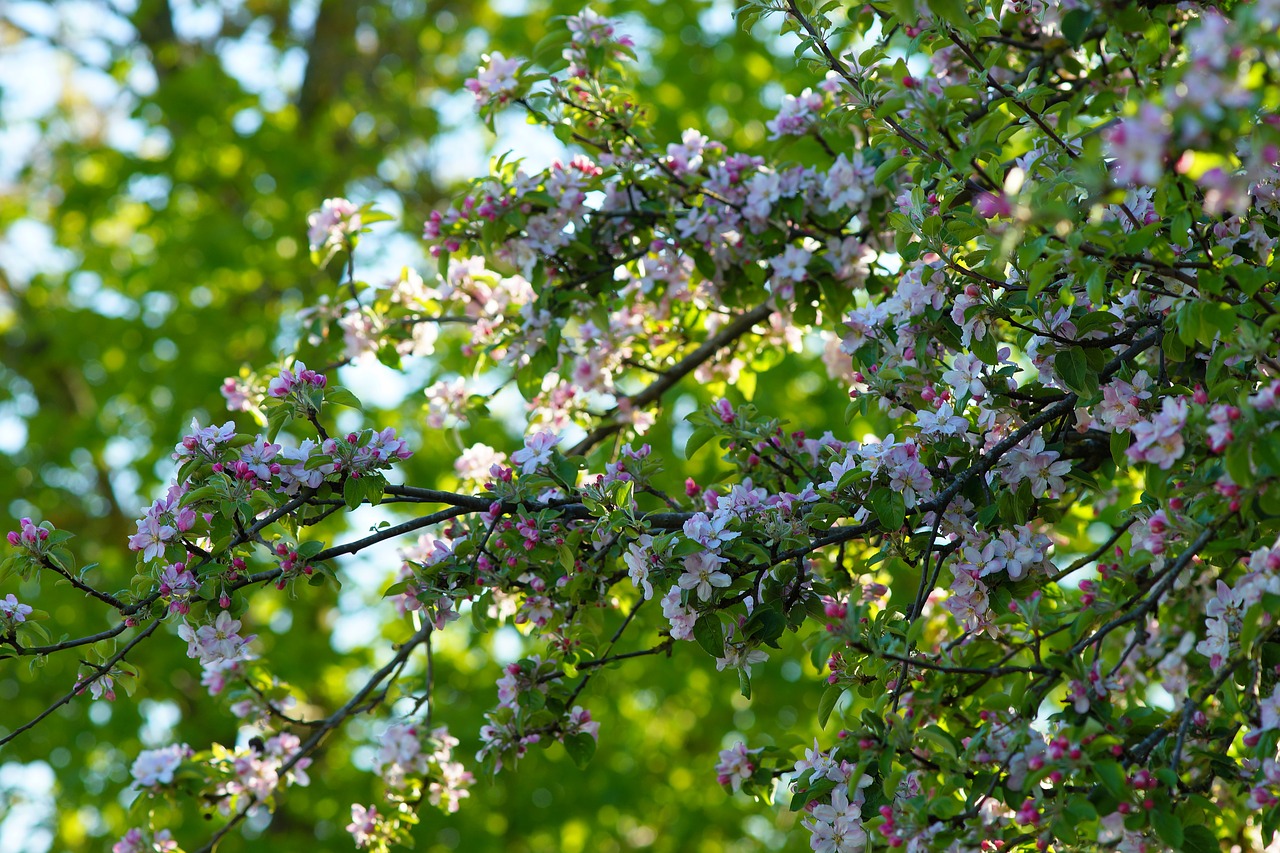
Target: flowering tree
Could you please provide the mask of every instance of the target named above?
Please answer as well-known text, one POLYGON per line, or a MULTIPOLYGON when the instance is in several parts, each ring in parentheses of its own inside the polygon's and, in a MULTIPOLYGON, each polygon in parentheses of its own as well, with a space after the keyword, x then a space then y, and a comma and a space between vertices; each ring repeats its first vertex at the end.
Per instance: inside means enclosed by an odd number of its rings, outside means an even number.
POLYGON ((237 420, 193 428, 175 448, 176 480, 136 523, 137 574, 126 584, 79 565, 71 533, 23 518, 4 571, 28 583, 62 581, 114 616, 107 630, 55 639, 34 595, 0 599, 4 657, 81 656, 81 678, 42 715, 8 728, 3 745, 83 695, 116 700, 116 687, 164 689, 145 669, 148 645, 184 640, 209 695, 258 734, 239 743, 166 744, 133 757, 136 822, 113 851, 209 850, 304 787, 357 717, 381 719, 372 767, 381 782, 355 798, 348 827, 356 846, 380 851, 408 840, 426 805, 458 810, 478 774, 515 773, 527 752, 556 745, 582 766, 609 735, 591 714, 593 678, 650 657, 674 668, 704 656, 750 700, 753 673, 793 658, 820 695, 814 715, 703 757, 703 782, 765 801, 815 850, 1260 850, 1280 828, 1280 438, 1280 112, 1280 4, 1268 0, 1221 11, 1188 6, 1017 3, 998 9, 946 0, 863 5, 756 0, 739 17, 794 34, 814 86, 783 98, 765 154, 735 151, 695 130, 661 140, 627 90, 635 46, 617 23, 586 9, 526 61, 494 51, 468 84, 484 117, 519 109, 581 153, 538 173, 507 157, 424 229, 438 266, 378 286, 359 280, 358 244, 381 213, 331 198, 308 221, 313 259, 341 274, 304 314, 296 352, 275 368, 242 371, 221 389, 237 420), (349 558, 390 541, 403 555, 383 611, 393 644, 338 707, 315 712, 305 684, 284 682, 252 633, 253 602, 265 596, 332 596, 349 558), (364 420, 359 392, 329 380, 340 364, 439 365, 425 389, 425 424, 461 438, 451 489, 396 482, 407 441, 364 420), (539 648, 505 667, 485 721, 443 726, 432 646, 453 633, 479 638, 511 624, 539 648), (500 384, 519 390, 525 438, 504 449, 467 441, 500 384), (317 537, 331 517, 380 503, 418 511, 334 543, 317 537), (818 404, 781 407, 770 386, 794 381, 818 404), (682 448, 672 443, 675 399, 705 399, 679 425, 682 448), (204 833, 178 817, 194 801, 217 821, 204 833))

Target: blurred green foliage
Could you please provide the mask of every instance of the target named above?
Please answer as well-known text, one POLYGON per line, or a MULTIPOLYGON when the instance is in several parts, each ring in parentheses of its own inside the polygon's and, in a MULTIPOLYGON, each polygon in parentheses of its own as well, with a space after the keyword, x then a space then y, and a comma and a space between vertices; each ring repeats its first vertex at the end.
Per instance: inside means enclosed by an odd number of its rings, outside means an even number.
MULTIPOLYGON (((293 314, 330 285, 306 259, 305 215, 327 196, 344 195, 402 213, 403 235, 379 234, 385 264, 422 261, 415 233, 426 214, 443 201, 495 140, 476 124, 462 82, 487 49, 527 54, 555 16, 581 10, 567 0, 298 0, 83 2, 53 1, 0 7, 0 246, 0 503, 7 517, 30 515, 76 532, 81 561, 100 563, 94 581, 110 589, 133 573, 125 542, 136 517, 170 475, 169 451, 191 418, 224 421, 218 386, 244 364, 265 368, 289 345, 293 314)), ((601 751, 585 771, 575 770, 559 747, 531 753, 517 771, 478 785, 460 813, 446 818, 430 812, 418 832, 419 850, 672 851, 806 849, 802 837, 782 835, 794 815, 772 819, 744 797, 729 797, 713 781, 720 732, 789 728, 813 719, 821 687, 796 663, 758 667, 751 704, 737 696, 737 679, 717 675, 705 655, 681 649, 673 660, 645 658, 596 679, 585 701, 602 725, 601 751)), ((122 792, 136 751, 163 742, 235 742, 233 722, 214 711, 176 636, 152 642, 143 684, 170 684, 172 699, 157 704, 143 691, 110 704, 79 698, 0 752, 0 838, 18 850, 102 851, 131 824, 122 792), (32 829, 23 801, 49 799, 13 768, 46 761, 56 773, 56 807, 32 829)), ((637 102, 649 106, 660 138, 696 126, 739 150, 761 150, 766 120, 782 94, 813 82, 786 45, 741 31, 727 2, 620 0, 595 9, 623 19, 645 58, 637 102)), ((399 564, 391 553, 357 568, 364 583, 294 601, 259 598, 250 617, 279 676, 309 692, 311 718, 336 708, 390 637, 372 636, 365 608, 386 608, 376 595, 399 564)), ((350 850, 349 806, 375 797, 367 756, 322 749, 309 791, 295 790, 269 824, 228 838, 219 850, 350 850)), ((463 739, 461 755, 474 753, 479 715, 493 704, 498 665, 457 626, 446 632, 438 657, 436 717, 463 739)), ((8 665, 0 673, 1 729, 29 720, 75 683, 75 662, 57 658, 44 666, 8 665)), ((423 427, 420 398, 412 394, 381 417, 417 439, 405 479, 421 486, 452 485, 453 440, 423 427)), ((844 401, 811 399, 786 364, 774 368, 771 406, 816 424, 839 417, 844 401)), ((87 634, 108 624, 77 595, 46 585, 39 597, 57 623, 87 634)), ((174 826, 185 845, 198 846, 204 831, 198 814, 174 826)), ((675 454, 670 422, 651 436, 658 453, 675 454)), ((492 425, 468 437, 502 447, 510 440, 492 425)), ((519 150, 526 141, 517 123, 499 143, 519 150)), ((702 454, 703 476, 713 473, 712 454, 702 454)))

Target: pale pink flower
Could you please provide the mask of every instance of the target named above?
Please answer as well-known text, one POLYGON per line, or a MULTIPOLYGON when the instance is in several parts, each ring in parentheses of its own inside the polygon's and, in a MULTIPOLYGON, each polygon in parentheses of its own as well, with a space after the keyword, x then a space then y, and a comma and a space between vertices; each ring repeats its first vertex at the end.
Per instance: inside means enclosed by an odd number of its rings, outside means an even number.
POLYGON ((133 764, 131 770, 135 785, 139 787, 150 787, 156 785, 166 785, 172 783, 174 774, 183 761, 195 754, 185 743, 141 752, 133 764))
POLYGON ((524 448, 512 454, 511 459, 512 463, 521 467, 521 474, 530 475, 536 472, 538 468, 550 462, 552 457, 552 450, 563 440, 553 432, 540 431, 526 437, 524 448))

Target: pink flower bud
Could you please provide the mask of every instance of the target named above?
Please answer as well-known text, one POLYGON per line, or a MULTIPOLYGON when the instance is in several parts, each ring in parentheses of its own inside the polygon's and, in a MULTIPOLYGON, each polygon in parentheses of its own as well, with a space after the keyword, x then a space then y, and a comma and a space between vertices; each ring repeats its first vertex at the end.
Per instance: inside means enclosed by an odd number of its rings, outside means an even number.
POLYGON ((996 194, 985 192, 979 194, 974 202, 974 211, 977 215, 988 219, 1003 216, 1009 216, 1013 211, 1007 198, 1002 194, 996 194))

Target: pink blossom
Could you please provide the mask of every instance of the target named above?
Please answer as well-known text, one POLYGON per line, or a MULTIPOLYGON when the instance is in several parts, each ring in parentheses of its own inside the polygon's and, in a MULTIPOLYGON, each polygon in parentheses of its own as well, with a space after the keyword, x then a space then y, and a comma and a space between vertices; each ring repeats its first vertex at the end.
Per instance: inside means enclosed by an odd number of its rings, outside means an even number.
POLYGON ((751 752, 741 740, 728 749, 721 750, 715 770, 718 782, 723 785, 730 785, 733 791, 738 792, 746 780, 750 779, 755 770, 755 766, 752 762, 751 752))
POLYGON ((325 249, 333 250, 341 247, 353 235, 358 232, 361 226, 361 219, 357 207, 351 202, 343 198, 331 198, 325 200, 319 210, 308 215, 308 237, 311 250, 318 252, 325 249))
POLYGON ((1142 103, 1137 115, 1123 119, 1105 137, 1113 158, 1112 167, 1114 180, 1119 184, 1128 185, 1156 185, 1165 174, 1164 162, 1170 134, 1167 115, 1162 109, 1151 103, 1142 103))
POLYGON ((812 257, 812 252, 795 245, 787 245, 782 255, 771 258, 769 262, 776 279, 786 282, 797 282, 805 280, 807 276, 806 268, 812 257))
POLYGON ((826 101, 822 95, 806 88, 799 96, 785 95, 781 107, 776 117, 765 123, 770 132, 769 138, 775 140, 785 136, 799 136, 804 134, 812 125, 824 107, 826 101))
POLYGON ((714 588, 723 588, 729 586, 732 581, 731 575, 717 570, 719 566, 727 562, 725 558, 711 552, 703 551, 684 558, 685 571, 680 577, 677 584, 680 589, 696 590, 699 599, 703 601, 709 600, 714 588))
POLYGON ((143 560, 149 562, 161 556, 165 549, 167 542, 175 537, 178 532, 175 528, 161 523, 151 514, 137 521, 137 533, 130 537, 128 547, 134 551, 141 551, 143 560))
POLYGON ((718 513, 714 516, 709 516, 705 513, 700 512, 695 514, 683 524, 683 530, 686 536, 711 551, 715 551, 722 547, 728 542, 740 536, 739 532, 729 531, 724 529, 733 516, 718 513))
POLYGON ((191 425, 192 432, 183 438, 175 448, 173 458, 180 460, 200 456, 211 461, 218 461, 220 454, 220 448, 236 436, 235 424, 229 420, 220 427, 213 426, 201 427, 197 420, 193 419, 191 425))
POLYGON ((687 174, 702 169, 705 155, 713 153, 723 153, 723 146, 710 140, 695 129, 686 129, 681 135, 681 144, 668 144, 666 162, 677 174, 687 174))
POLYGON ((475 95, 477 107, 483 107, 494 101, 500 104, 505 104, 518 88, 518 81, 516 76, 522 61, 516 58, 507 59, 501 52, 494 51, 482 57, 485 63, 477 72, 476 77, 466 79, 465 87, 475 95))
POLYGON ((1260 731, 1266 731, 1280 729, 1280 685, 1276 685, 1269 697, 1262 698, 1259 702, 1259 707, 1261 722, 1260 731))
POLYGON ((803 779, 806 773, 811 784, 823 779, 839 781, 843 778, 837 761, 829 754, 823 751, 815 738, 813 748, 805 748, 804 757, 796 762, 794 770, 798 778, 803 779))
POLYGON ((589 710, 575 704, 571 710, 563 730, 563 735, 569 735, 581 733, 586 734, 598 741, 599 737, 599 722, 593 720, 589 710))
POLYGON ((377 832, 378 814, 376 807, 371 806, 367 808, 359 804, 353 804, 351 808, 352 822, 346 826, 346 830, 353 835, 354 841, 357 848, 362 848, 371 845, 377 832))
POLYGON ((764 662, 768 659, 768 653, 761 649, 751 649, 742 643, 727 642, 724 648, 724 657, 716 657, 716 667, 718 672, 727 669, 740 669, 750 674, 752 664, 764 662))
POLYGON ((10 593, 0 600, 0 623, 4 624, 10 629, 18 624, 26 621, 26 617, 33 612, 33 607, 20 603, 14 594, 10 593))
POLYGON ((1206 622, 1206 638, 1197 643, 1195 650, 1209 659, 1210 666, 1215 673, 1219 672, 1225 664, 1230 652, 1230 629, 1226 622, 1220 619, 1211 619, 1206 622))
POLYGON ((545 465, 551 461, 553 448, 559 444, 562 439, 552 432, 542 431, 526 436, 524 448, 512 454, 511 459, 515 465, 521 466, 521 473, 525 475, 534 474, 541 466, 545 465))
MULTIPOLYGON (((858 211, 876 189, 874 182, 874 169, 865 163, 861 152, 854 152, 852 158, 847 157, 844 153, 840 154, 827 172, 821 187, 821 194, 832 211, 844 209, 858 211)), ((856 241, 850 248, 857 247, 856 241)))
POLYGON ((472 394, 467 388, 466 380, 460 377, 456 379, 443 379, 426 389, 427 405, 427 425, 433 429, 467 425, 467 402, 472 394))
POLYGON ((131 769, 135 784, 139 787, 151 787, 157 785, 167 785, 172 783, 174 774, 183 761, 192 756, 194 752, 185 743, 141 752, 135 760, 131 769))
POLYGON ((148 849, 149 845, 142 830, 138 828, 131 828, 111 849, 112 853, 152 853, 148 849))
POLYGON ((327 383, 326 377, 322 374, 308 369, 302 361, 295 361, 292 369, 285 368, 281 370, 280 374, 272 379, 268 386, 268 395, 275 398, 285 398, 300 386, 309 386, 322 389, 327 383))
POLYGON ((950 403, 942 403, 936 411, 925 409, 918 410, 916 417, 921 436, 961 436, 967 433, 970 427, 969 421, 965 418, 954 413, 953 408, 950 403))
POLYGON ((623 556, 623 560, 628 569, 629 577, 636 588, 643 590, 643 595, 646 600, 653 598, 653 588, 649 578, 651 569, 658 567, 662 564, 662 557, 653 551, 653 537, 648 534, 641 534, 635 543, 631 543, 623 556))
POLYGON ((692 638, 693 627, 697 619, 697 614, 684 606, 681 602, 681 590, 679 586, 673 586, 661 600, 663 614, 669 621, 671 638, 678 640, 687 640, 692 638))
POLYGON ((1007 197, 1002 193, 980 192, 974 202, 974 211, 978 216, 989 219, 999 217, 1009 217, 1012 212, 1012 207, 1007 197))
POLYGON ((1161 411, 1155 414, 1150 421, 1140 421, 1132 427, 1133 442, 1125 452, 1132 461, 1143 461, 1155 464, 1166 471, 1182 456, 1185 450, 1183 432, 1188 412, 1186 399, 1166 397, 1163 401, 1161 411))
POLYGON ((248 660, 253 657, 247 645, 254 639, 254 635, 242 638, 238 633, 242 624, 232 617, 228 611, 222 610, 218 615, 213 624, 207 624, 193 629, 185 620, 179 629, 179 636, 188 642, 188 657, 198 658, 203 665, 215 663, 248 660))
POLYGON ((7 534, 7 540, 11 546, 24 548, 37 553, 41 552, 43 543, 48 539, 49 531, 47 527, 36 525, 29 517, 24 517, 20 519, 19 531, 12 531, 7 534))
POLYGON ((954 358, 952 368, 944 372, 941 377, 942 381, 952 388, 957 396, 966 394, 973 397, 978 398, 984 395, 986 391, 983 375, 984 363, 975 355, 959 354, 954 358))

